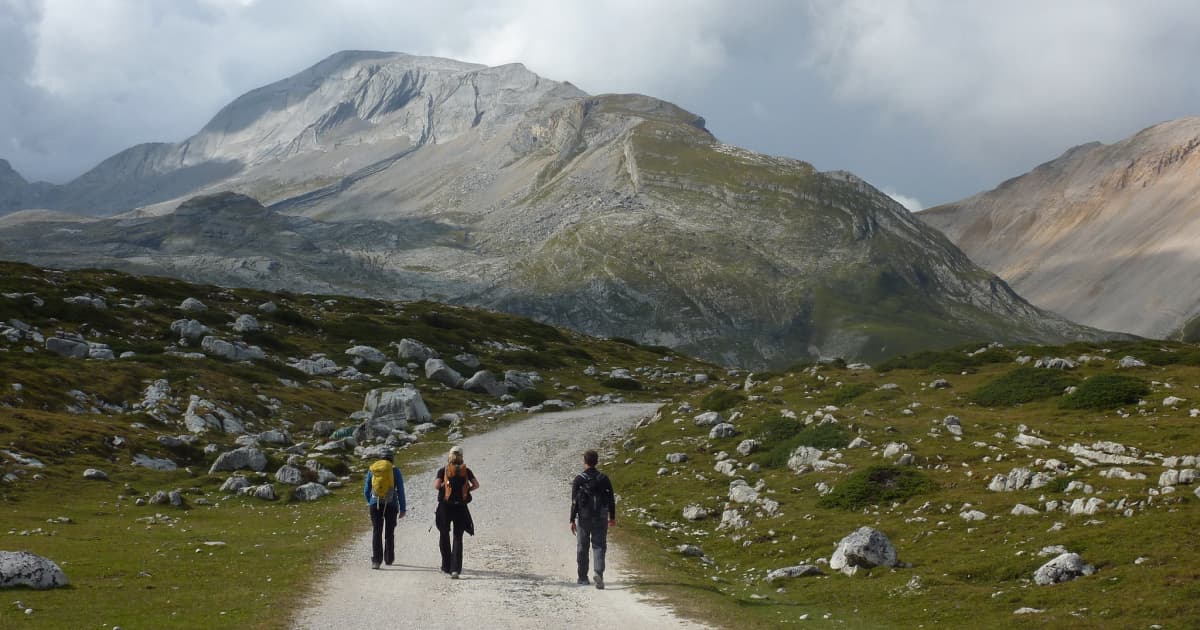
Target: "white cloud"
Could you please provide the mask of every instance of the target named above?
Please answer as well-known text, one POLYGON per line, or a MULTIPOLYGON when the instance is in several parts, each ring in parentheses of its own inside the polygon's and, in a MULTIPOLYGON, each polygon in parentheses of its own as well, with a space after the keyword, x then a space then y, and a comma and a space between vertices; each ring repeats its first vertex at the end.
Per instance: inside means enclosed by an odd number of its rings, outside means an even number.
POLYGON ((885 187, 880 190, 911 212, 922 210, 924 206, 920 200, 914 197, 902 194, 898 192, 894 189, 889 187, 885 187))
POLYGON ((1119 0, 1011 0, 1007 2, 921 2, 901 0, 850 0, 812 4, 815 40, 805 63, 821 69, 843 101, 868 103, 922 125, 956 148, 960 155, 979 160, 993 160, 996 153, 1028 151, 1030 146, 1055 147, 1051 156, 1076 143, 1094 139, 1111 140, 1158 121, 1156 107, 1170 117, 1171 107, 1195 106, 1196 86, 1191 69, 1200 52, 1200 41, 1191 34, 1200 29, 1200 8, 1193 2, 1170 0, 1142 3, 1119 0))

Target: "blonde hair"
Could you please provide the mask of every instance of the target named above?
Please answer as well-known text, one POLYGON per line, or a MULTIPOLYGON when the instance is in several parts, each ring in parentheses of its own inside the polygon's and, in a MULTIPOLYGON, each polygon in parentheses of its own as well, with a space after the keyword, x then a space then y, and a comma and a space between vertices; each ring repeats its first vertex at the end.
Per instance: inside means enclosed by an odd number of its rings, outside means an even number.
POLYGON ((462 465, 464 462, 464 458, 462 448, 459 446, 453 446, 448 454, 448 463, 456 465, 462 465))

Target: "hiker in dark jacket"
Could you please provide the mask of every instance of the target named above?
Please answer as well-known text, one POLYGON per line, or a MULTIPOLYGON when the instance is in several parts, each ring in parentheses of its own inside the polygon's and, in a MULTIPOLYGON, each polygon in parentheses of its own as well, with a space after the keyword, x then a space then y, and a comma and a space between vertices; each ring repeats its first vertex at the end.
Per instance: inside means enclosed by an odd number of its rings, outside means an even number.
POLYGON ((378 569, 382 560, 389 566, 393 564, 395 552, 394 533, 398 518, 403 518, 406 513, 406 502, 403 477, 398 467, 394 466, 394 451, 388 449, 381 454, 381 459, 372 465, 372 469, 384 462, 390 463, 394 490, 390 499, 385 497, 376 497, 373 491, 373 472, 369 469, 365 477, 364 492, 373 526, 372 543, 372 569, 378 569))
POLYGON ((585 469, 575 477, 572 483, 572 498, 570 518, 570 532, 577 536, 577 554, 578 584, 588 584, 588 547, 592 549, 595 588, 604 589, 603 575, 605 567, 606 540, 608 527, 616 524, 615 497, 611 482, 605 474, 597 470, 598 454, 593 450, 587 450, 583 457, 585 469))
POLYGON ((439 531, 439 546, 442 560, 441 571, 449 574, 452 579, 458 579, 462 570, 463 554, 463 532, 474 535, 474 524, 467 505, 472 499, 471 493, 479 488, 480 484, 470 469, 465 466, 462 447, 456 445, 449 451, 447 465, 439 469, 433 485, 438 491, 438 505, 434 521, 439 531), (453 545, 450 537, 453 528, 453 545))

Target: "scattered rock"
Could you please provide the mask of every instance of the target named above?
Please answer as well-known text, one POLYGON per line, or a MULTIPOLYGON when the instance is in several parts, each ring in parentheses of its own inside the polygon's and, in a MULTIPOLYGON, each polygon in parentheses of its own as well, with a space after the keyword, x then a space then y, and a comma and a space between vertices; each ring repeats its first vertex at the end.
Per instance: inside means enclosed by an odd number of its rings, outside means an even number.
POLYGON ((90 350, 88 343, 85 341, 59 337, 50 337, 45 340, 45 348, 49 351, 61 356, 69 358, 87 358, 90 350))
POLYGON ((197 299, 189 297, 182 301, 178 309, 188 312, 202 312, 207 310, 207 307, 204 303, 197 299))
POLYGON ((228 342, 212 335, 202 338, 201 349, 208 355, 233 361, 242 361, 261 360, 266 358, 264 351, 257 346, 248 345, 241 342, 228 342))
POLYGON ((743 456, 747 456, 756 450, 759 445, 759 441, 752 439, 742 440, 737 447, 737 452, 743 456))
POLYGON ((719 412, 713 411, 709 411, 695 416, 694 421, 695 425, 704 427, 709 426, 714 426, 724 422, 724 417, 719 412))
POLYGON ((325 496, 332 494, 326 487, 318 483, 310 482, 296 488, 293 495, 297 500, 306 501, 315 501, 325 496))
POLYGON ((465 380, 463 376, 447 365, 443 360, 435 358, 431 358, 425 361, 424 369, 426 377, 435 382, 440 383, 452 389, 457 389, 463 386, 465 380))
POLYGON ((1146 363, 1143 361, 1130 356, 1124 356, 1118 363, 1118 368, 1137 368, 1146 367, 1146 363))
POLYGON ((261 326, 257 319, 252 315, 248 314, 241 314, 236 319, 232 327, 234 331, 240 333, 261 331, 261 326))
POLYGON ((298 486, 304 482, 304 475, 300 468, 290 465, 283 465, 275 474, 275 479, 279 482, 288 485, 298 486))
POLYGON ((766 581, 773 582, 782 579, 824 575, 820 568, 815 565, 805 564, 776 569, 769 571, 766 577, 766 581))
POLYGON ((887 536, 878 530, 864 526, 843 538, 838 544, 829 561, 831 569, 838 570, 848 575, 852 575, 860 568, 870 569, 878 566, 893 567, 897 565, 897 552, 887 536))
POLYGON ((669 453, 666 457, 667 463, 677 464, 686 462, 688 458, 685 453, 669 453))
POLYGON ((716 439, 727 438, 735 436, 738 432, 734 426, 734 425, 727 423, 722 423, 712 427, 709 433, 709 438, 716 439))
POLYGON ((244 469, 249 469, 260 473, 266 468, 267 462, 266 455, 260 450, 251 446, 244 446, 221 454, 209 469, 210 474, 223 471, 230 471, 244 469))
POLYGON ((952 387, 948 380, 942 379, 936 379, 930 383, 930 387, 934 389, 946 389, 952 387))
POLYGON ((504 395, 507 391, 507 387, 503 384, 497 381, 495 377, 490 371, 484 370, 479 370, 472 377, 463 383, 462 388, 467 391, 486 394, 497 397, 504 395))
POLYGON ((108 474, 101 470, 92 468, 88 468, 83 472, 83 476, 85 479, 105 481, 109 480, 108 474))
POLYGON ((383 364, 388 362, 387 357, 382 351, 370 346, 358 345, 345 350, 345 354, 367 363, 383 364))
POLYGON ((703 557, 704 553, 701 548, 694 545, 686 544, 682 544, 677 547, 677 551, 684 556, 693 557, 703 557))
POLYGON ((22 586, 40 590, 66 586, 70 583, 61 568, 54 562, 44 557, 29 552, 19 551, 0 551, 0 588, 6 588, 22 586))
POLYGON ((682 512, 684 518, 690 521, 695 521, 702 520, 708 516, 708 511, 700 505, 687 505, 682 512))
POLYGON ((211 332, 209 327, 194 319, 180 319, 174 321, 170 326, 170 330, 177 338, 191 342, 200 341, 211 332))
POLYGON ((220 492, 227 493, 240 493, 242 490, 251 486, 249 480, 243 476, 239 475, 235 475, 227 479, 219 488, 220 492))
POLYGON ((172 471, 177 469, 177 465, 172 461, 168 459, 163 459, 153 458, 144 454, 138 454, 133 457, 131 465, 138 466, 160 471, 172 471))
POLYGON ((407 429, 409 423, 417 424, 431 421, 432 417, 419 392, 411 386, 391 389, 376 389, 369 391, 365 398, 363 411, 369 413, 369 419, 374 423, 386 423, 396 429, 407 429))
POLYGON ((1095 567, 1085 563, 1077 553, 1063 553, 1040 567, 1034 574, 1034 582, 1039 585, 1050 585, 1070 581, 1082 576, 1092 575, 1095 571, 1095 567))
POLYGON ((415 340, 404 338, 397 345, 397 349, 398 357, 403 360, 411 360, 423 363, 429 359, 439 357, 438 353, 427 346, 415 340))

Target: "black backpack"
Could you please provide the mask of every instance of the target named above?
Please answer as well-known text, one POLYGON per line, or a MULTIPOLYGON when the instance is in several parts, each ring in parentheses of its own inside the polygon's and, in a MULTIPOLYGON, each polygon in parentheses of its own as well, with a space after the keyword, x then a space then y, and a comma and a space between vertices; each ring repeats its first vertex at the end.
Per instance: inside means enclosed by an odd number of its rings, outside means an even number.
POLYGON ((595 476, 590 476, 581 472, 578 476, 580 482, 577 490, 576 503, 580 516, 591 517, 607 514, 608 500, 604 488, 607 477, 602 472, 597 472, 595 476))

